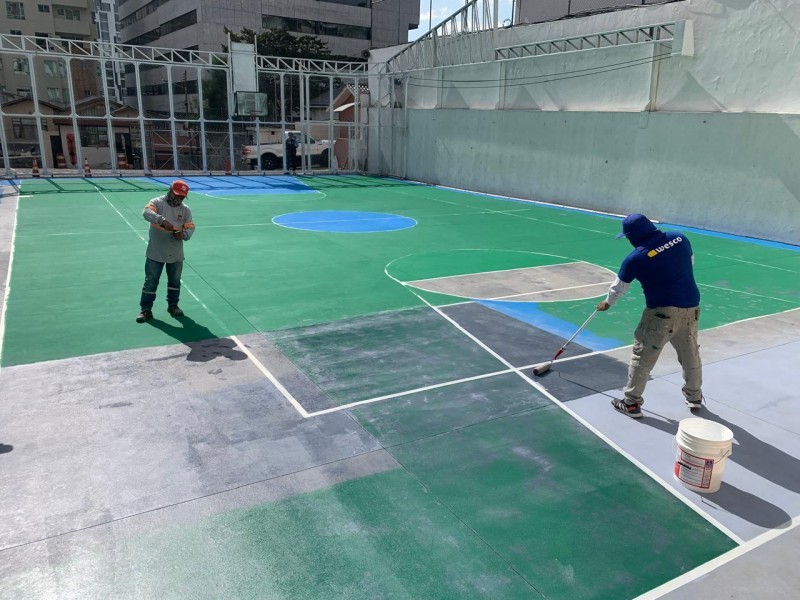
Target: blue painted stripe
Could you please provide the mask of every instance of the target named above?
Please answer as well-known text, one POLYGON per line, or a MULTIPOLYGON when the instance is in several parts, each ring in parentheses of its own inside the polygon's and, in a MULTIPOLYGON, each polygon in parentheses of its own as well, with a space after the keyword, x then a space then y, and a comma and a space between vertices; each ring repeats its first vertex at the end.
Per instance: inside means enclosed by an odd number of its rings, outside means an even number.
POLYGON ((290 228, 313 231, 320 231, 350 233, 385 232, 406 229, 416 225, 416 220, 407 217, 385 213, 378 213, 355 211, 311 211, 280 215, 273 218, 273 223, 290 228))
MULTIPOLYGON (((486 307, 562 338, 566 341, 573 335, 580 325, 565 321, 541 310, 535 302, 516 302, 481 300, 477 303, 486 307)), ((619 339, 602 337, 585 330, 577 336, 573 342, 595 351, 603 351, 618 348, 627 344, 619 339)))

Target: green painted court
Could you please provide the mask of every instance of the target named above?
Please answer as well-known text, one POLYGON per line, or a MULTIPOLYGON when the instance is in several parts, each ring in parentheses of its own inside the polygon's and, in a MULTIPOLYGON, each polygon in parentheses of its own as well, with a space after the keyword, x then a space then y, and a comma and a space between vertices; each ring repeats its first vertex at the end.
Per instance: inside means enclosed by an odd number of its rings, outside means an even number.
MULTIPOLYGON (((2 341, 3 441, 15 449, 0 457, 2 496, 0 546, 0 598, 480 598, 615 599, 639 597, 758 536, 763 525, 738 512, 741 523, 714 516, 669 481, 669 449, 657 450, 654 466, 636 450, 651 443, 640 431, 619 442, 593 417, 596 409, 618 428, 606 396, 624 385, 628 349, 644 301, 637 285, 611 310, 596 317, 548 378, 534 379, 529 367, 550 357, 593 311, 629 248, 616 217, 387 179, 339 175, 334 177, 190 177, 188 200, 198 230, 186 247, 181 302, 186 318, 167 316, 163 278, 152 322, 136 324, 148 227, 140 213, 149 199, 165 192, 168 178, 26 180, 19 186, 2 341)), ((662 225, 686 232, 694 249, 696 277, 702 293, 701 351, 708 366, 735 346, 723 334, 800 309, 800 253, 796 247, 662 225)), ((799 515, 798 490, 787 484, 791 496, 775 502, 791 519, 799 515)), ((657 403, 668 380, 652 382, 657 403)), ((787 456, 796 454, 797 440, 781 446, 787 456)), ((670 409, 681 413, 679 390, 670 409)))

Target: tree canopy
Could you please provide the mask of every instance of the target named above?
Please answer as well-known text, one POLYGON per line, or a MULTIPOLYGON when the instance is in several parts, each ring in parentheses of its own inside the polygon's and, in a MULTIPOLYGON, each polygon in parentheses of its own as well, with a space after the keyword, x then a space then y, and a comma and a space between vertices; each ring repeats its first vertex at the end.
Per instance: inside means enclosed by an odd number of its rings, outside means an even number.
POLYGON ((329 49, 327 43, 312 35, 294 36, 284 29, 269 29, 259 33, 245 27, 237 34, 226 27, 224 30, 226 34, 230 34, 231 41, 239 43, 248 43, 255 44, 257 55, 296 58, 329 59, 334 58, 329 49))

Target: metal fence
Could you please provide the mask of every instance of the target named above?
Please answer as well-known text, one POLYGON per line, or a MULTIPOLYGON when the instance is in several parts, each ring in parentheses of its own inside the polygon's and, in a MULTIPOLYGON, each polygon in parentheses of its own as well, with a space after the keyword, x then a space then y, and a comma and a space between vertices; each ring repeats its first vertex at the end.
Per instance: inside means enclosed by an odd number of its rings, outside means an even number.
MULTIPOLYGON (((480 63, 494 60, 496 47, 495 38, 491 37, 491 43, 487 43, 487 36, 478 33, 509 27, 512 23, 499 23, 497 10, 498 0, 470 0, 460 9, 445 19, 430 31, 392 57, 387 63, 387 72, 398 73, 442 67, 480 63)), ((514 0, 513 25, 524 25, 586 15, 605 11, 674 2, 681 0, 575 0, 514 0)))
MULTIPOLYGON (((232 172, 266 168, 244 156, 245 147, 254 144, 277 144, 281 149, 288 131, 298 131, 319 141, 320 155, 311 155, 312 144, 301 144, 301 167, 305 170, 355 169, 360 163, 348 160, 350 137, 356 149, 368 136, 360 129, 367 127, 366 64, 361 62, 260 57, 253 61, 257 90, 266 100, 266 113, 243 112, 236 104, 233 73, 235 65, 229 53, 180 50, 5 34, 0 36, 0 113, 0 170, 6 177, 35 176, 141 173, 232 172), (124 90, 108 89, 105 74, 110 70, 119 73, 125 82, 124 90), (343 152, 333 148, 340 138, 343 152)), ((272 162, 272 170, 284 169, 283 161, 272 162)))

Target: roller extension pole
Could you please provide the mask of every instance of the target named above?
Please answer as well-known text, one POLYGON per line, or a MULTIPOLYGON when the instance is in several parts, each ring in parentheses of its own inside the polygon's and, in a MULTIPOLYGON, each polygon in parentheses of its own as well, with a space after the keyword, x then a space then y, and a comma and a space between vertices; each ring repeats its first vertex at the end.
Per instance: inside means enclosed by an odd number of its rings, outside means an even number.
POLYGON ((561 348, 557 352, 551 360, 547 362, 538 364, 533 367, 533 375, 540 376, 549 371, 554 361, 563 353, 566 348, 588 324, 594 317, 598 311, 596 308, 591 315, 586 320, 561 348))

